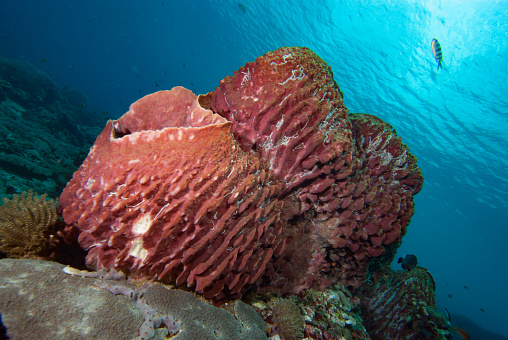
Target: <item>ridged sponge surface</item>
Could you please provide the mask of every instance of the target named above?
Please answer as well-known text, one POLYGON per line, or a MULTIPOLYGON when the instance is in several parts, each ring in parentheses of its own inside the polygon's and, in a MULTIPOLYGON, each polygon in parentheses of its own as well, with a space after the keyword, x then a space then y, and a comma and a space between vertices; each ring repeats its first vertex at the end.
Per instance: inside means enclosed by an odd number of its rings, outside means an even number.
POLYGON ((399 244, 414 211, 413 196, 421 189, 423 178, 414 158, 390 125, 376 117, 364 114, 349 114, 331 70, 323 60, 307 48, 285 47, 264 55, 222 80, 216 90, 199 98, 181 86, 149 95, 132 104, 129 111, 118 120, 108 122, 82 165, 65 188, 60 200, 65 222, 80 230, 79 243, 88 251, 87 262, 90 267, 120 269, 132 276, 146 277, 186 286, 216 300, 239 296, 251 288, 283 293, 295 293, 307 288, 322 289, 334 283, 357 286, 363 279, 369 260, 384 254, 387 246, 399 244))

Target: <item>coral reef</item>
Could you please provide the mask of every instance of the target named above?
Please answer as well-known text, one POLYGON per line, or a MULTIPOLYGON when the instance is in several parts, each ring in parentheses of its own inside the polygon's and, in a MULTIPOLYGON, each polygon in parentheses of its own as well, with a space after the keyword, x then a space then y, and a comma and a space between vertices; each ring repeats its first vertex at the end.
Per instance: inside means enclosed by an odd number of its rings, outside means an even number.
POLYGON ((358 298, 352 296, 350 292, 342 285, 338 284, 322 292, 311 290, 304 291, 300 295, 303 307, 305 323, 305 335, 307 338, 321 340, 326 339, 335 340, 370 339, 363 325, 360 317, 359 302, 358 298))
POLYGON ((131 276, 147 277, 186 286, 216 300, 240 296, 250 288, 281 293, 296 293, 308 288, 322 289, 338 283, 356 287, 363 281, 369 260, 383 255, 388 247, 397 247, 414 211, 413 196, 421 189, 423 178, 414 158, 390 125, 373 116, 348 113, 330 69, 322 59, 307 48, 291 47, 269 52, 223 80, 215 91, 197 99, 191 92, 179 87, 147 96, 132 104, 129 111, 118 120, 108 122, 82 165, 60 196, 65 222, 80 230, 79 243, 88 250, 87 263, 92 268, 115 268, 129 272, 131 276))
POLYGON ((26 62, 16 60, 0 59, 0 140, 0 196, 7 196, 31 189, 49 194, 54 197, 58 196, 65 185, 84 158, 94 139, 101 130, 95 127, 103 126, 103 120, 86 109, 87 100, 83 93, 58 86, 45 74, 26 62))
POLYGON ((48 254, 50 246, 50 235, 56 233, 57 211, 58 201, 53 199, 46 200, 47 195, 45 194, 40 197, 36 193, 31 192, 24 192, 20 195, 14 195, 12 199, 3 198, 3 204, 0 208, 0 251, 9 257, 15 258, 44 256, 48 254))
MULTIPOLYGON (((123 297, 116 297, 108 292, 95 286, 96 279, 75 277, 65 274, 62 270, 64 266, 55 262, 47 261, 19 259, 0 259, 0 314, 8 339, 32 339, 49 340, 60 339, 65 340, 76 339, 135 339, 139 334, 139 329, 144 319, 142 312, 132 301, 123 297)), ((163 340, 164 336, 160 335, 153 338, 163 340)))
POLYGON ((89 274, 74 270, 72 276, 63 272, 64 266, 55 262, 27 260, 1 259, 0 264, 0 316, 10 339, 146 339, 167 339, 171 333, 173 339, 266 339, 265 323, 252 307, 240 301, 234 304, 234 316, 225 310, 205 303, 197 299, 192 293, 170 289, 159 284, 147 283, 135 285, 114 273, 104 274, 106 279, 92 278, 89 274))
POLYGON ((146 285, 138 289, 124 285, 117 285, 99 282, 98 286, 109 291, 114 294, 120 294, 132 298, 143 311, 145 320, 140 329, 140 339, 149 339, 153 337, 157 328, 164 324, 171 339, 178 340, 211 339, 236 340, 245 339, 266 339, 265 328, 265 322, 252 307, 240 301, 236 301, 234 305, 235 318, 226 311, 197 300, 192 293, 166 288, 157 284, 146 285))
POLYGON ((312 289, 306 290, 295 296, 289 296, 285 298, 275 298, 268 294, 258 295, 252 305, 259 310, 263 318, 270 326, 270 332, 271 338, 293 339, 340 340, 371 340, 362 323, 360 315, 359 302, 358 298, 352 296, 350 292, 342 285, 336 285, 321 292, 312 289))
POLYGON ((424 267, 417 267, 411 270, 393 271, 389 268, 376 272, 376 279, 372 281, 364 281, 358 292, 361 302, 362 317, 364 321, 364 325, 372 339, 430 339, 452 339, 451 325, 443 314, 436 311, 435 294, 435 282, 431 274, 424 267))
POLYGON ((94 272, 83 271, 70 267, 65 267, 62 271, 68 274, 81 277, 96 278, 103 280, 115 280, 120 282, 114 283, 102 281, 95 283, 99 287, 105 289, 116 295, 123 295, 132 299, 143 312, 145 320, 140 329, 140 339, 151 339, 155 334, 157 329, 164 323, 172 339, 190 340, 195 339, 238 339, 247 337, 249 339, 266 339, 264 322, 255 309, 239 300, 234 303, 234 313, 238 321, 233 318, 228 312, 197 300, 194 295, 188 292, 172 289, 156 284, 144 284, 138 288, 132 284, 124 282, 126 275, 113 269, 109 270, 101 269, 94 272))

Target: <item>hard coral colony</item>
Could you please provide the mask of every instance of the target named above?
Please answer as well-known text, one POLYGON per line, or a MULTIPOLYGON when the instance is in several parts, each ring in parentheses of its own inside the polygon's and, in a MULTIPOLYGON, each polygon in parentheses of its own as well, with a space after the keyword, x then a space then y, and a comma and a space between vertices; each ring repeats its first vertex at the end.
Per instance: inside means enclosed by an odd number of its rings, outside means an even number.
POLYGON ((61 194, 64 221, 80 230, 80 246, 88 250, 87 265, 97 268, 114 268, 126 271, 133 277, 146 277, 186 286, 216 301, 241 295, 249 288, 280 293, 296 293, 307 288, 321 289, 337 283, 358 287, 364 277, 369 259, 383 255, 386 247, 398 245, 414 212, 413 197, 421 189, 423 178, 414 158, 390 125, 378 118, 365 114, 349 114, 328 64, 307 48, 291 47, 269 52, 222 80, 216 90, 199 98, 181 86, 149 95, 135 102, 120 119, 108 122, 84 162, 61 194))

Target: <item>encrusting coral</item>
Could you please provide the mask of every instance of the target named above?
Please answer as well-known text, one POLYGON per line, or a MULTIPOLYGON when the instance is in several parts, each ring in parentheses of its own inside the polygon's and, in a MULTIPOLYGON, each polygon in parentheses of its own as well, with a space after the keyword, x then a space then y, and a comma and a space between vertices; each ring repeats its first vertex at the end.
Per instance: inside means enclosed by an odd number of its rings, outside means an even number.
POLYGON ((3 198, 3 204, 0 208, 0 252, 4 253, 7 257, 16 258, 25 258, 36 257, 43 254, 49 249, 50 243, 50 235, 54 230, 58 216, 57 211, 58 201, 53 199, 46 200, 47 194, 40 196, 30 190, 19 195, 13 195, 12 199, 3 198))
POLYGON ((139 340, 152 339, 160 328, 173 340, 206 339, 238 340, 242 339, 257 340, 266 339, 265 328, 265 323, 255 309, 240 300, 236 301, 234 305, 234 316, 225 310, 213 306, 198 300, 192 293, 169 288, 158 284, 146 283, 138 288, 130 281, 125 281, 125 275, 113 269, 108 271, 103 269, 96 272, 81 271, 71 267, 66 267, 62 270, 70 275, 107 280, 116 280, 118 284, 114 284, 110 281, 96 281, 96 286, 106 290, 115 295, 123 295, 135 302, 143 312, 145 319, 139 330, 139 340))

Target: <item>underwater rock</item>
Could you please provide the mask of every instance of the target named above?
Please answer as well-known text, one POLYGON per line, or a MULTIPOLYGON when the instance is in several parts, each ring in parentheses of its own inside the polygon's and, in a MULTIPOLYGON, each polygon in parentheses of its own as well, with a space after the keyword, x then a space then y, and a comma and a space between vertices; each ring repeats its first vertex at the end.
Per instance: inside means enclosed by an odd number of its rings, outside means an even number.
POLYGON ((431 274, 425 268, 417 266, 410 271, 404 270, 394 271, 388 268, 378 272, 376 282, 365 281, 356 294, 361 300, 360 306, 365 327, 373 340, 396 339, 404 340, 439 339, 452 339, 451 324, 444 315, 436 310, 435 293, 436 284, 431 274))
POLYGON ((217 339, 266 339, 264 322, 252 307, 240 301, 236 302, 234 308, 235 316, 226 311, 197 300, 192 293, 167 288, 157 284, 146 283, 141 286, 125 280, 107 280, 69 275, 63 272, 64 266, 53 262, 45 261, 0 259, 0 317, 10 339, 114 339, 166 339, 167 334, 173 334, 172 339, 186 340, 211 338, 211 334, 217 339))
POLYGON ((81 162, 99 131, 92 128, 103 124, 86 109, 86 97, 77 91, 60 88, 46 75, 27 62, 16 60, 0 59, 0 140, 0 196, 8 196, 32 189, 39 192, 45 192, 51 197, 57 197, 81 162))
POLYGON ((357 287, 363 280, 369 260, 383 255, 387 246, 397 246, 414 212, 413 197, 421 189, 423 178, 414 158, 389 124, 371 115, 349 114, 329 66, 308 48, 291 47, 269 52, 222 80, 216 90, 198 99, 189 91, 179 87, 147 96, 132 104, 130 110, 118 120, 108 122, 83 164, 60 196, 65 222, 80 230, 79 243, 88 250, 87 263, 92 268, 115 268, 128 271, 132 275, 185 285, 215 300, 240 296, 250 288, 281 293, 297 293, 308 288, 322 289, 337 283, 357 287))

